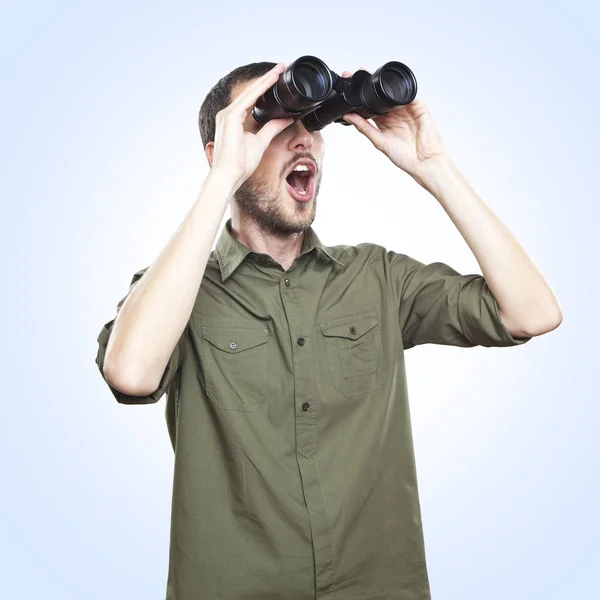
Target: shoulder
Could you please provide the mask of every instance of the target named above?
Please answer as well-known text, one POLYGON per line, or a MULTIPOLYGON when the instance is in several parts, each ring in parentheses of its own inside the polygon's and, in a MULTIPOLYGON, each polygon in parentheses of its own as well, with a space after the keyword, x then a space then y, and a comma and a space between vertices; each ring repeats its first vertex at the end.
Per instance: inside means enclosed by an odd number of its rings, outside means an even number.
POLYGON ((354 245, 344 245, 326 246, 325 249, 333 256, 342 262, 352 263, 356 261, 360 263, 370 263, 396 261, 406 259, 411 260, 406 255, 398 254, 392 251, 379 244, 368 242, 364 242, 354 245))

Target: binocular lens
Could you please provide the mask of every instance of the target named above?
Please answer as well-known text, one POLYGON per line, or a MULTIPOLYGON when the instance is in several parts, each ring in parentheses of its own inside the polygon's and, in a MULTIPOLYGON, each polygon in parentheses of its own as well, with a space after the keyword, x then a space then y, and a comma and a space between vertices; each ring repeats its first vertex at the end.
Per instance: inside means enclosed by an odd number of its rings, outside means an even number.
POLYGON ((406 68, 404 69, 397 66, 387 66, 382 69, 380 73, 380 84, 384 95, 395 104, 403 104, 411 102, 414 98, 416 94, 416 81, 411 71, 406 68))
POLYGON ((265 123, 272 119, 293 116, 299 117, 305 111, 309 111, 322 102, 331 94, 333 87, 333 80, 332 73, 324 62, 313 56, 308 55, 301 57, 292 63, 280 76, 277 82, 259 98, 253 110, 253 116, 258 122, 265 123))
POLYGON ((311 100, 325 98, 327 89, 325 80, 314 65, 305 63, 298 66, 292 71, 292 76, 295 87, 302 95, 311 100))

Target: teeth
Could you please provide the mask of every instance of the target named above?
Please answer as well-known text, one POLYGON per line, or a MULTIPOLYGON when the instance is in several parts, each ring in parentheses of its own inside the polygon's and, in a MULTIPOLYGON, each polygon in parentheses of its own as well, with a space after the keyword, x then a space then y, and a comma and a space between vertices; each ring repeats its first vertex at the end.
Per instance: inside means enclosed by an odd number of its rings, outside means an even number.
POLYGON ((309 171, 309 168, 305 165, 298 165, 292 170, 295 171, 309 171))

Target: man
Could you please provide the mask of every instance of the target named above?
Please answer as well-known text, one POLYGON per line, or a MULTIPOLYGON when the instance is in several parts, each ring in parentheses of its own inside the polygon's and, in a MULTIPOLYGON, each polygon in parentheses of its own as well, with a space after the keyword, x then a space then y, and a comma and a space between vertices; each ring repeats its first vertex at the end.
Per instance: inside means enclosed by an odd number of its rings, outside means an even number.
POLYGON ((235 69, 210 91, 200 111, 200 130, 211 170, 190 212, 154 263, 134 275, 129 294, 118 303, 116 319, 102 327, 96 361, 115 398, 123 404, 155 403, 167 392, 167 418, 175 459, 167 600, 290 600, 422 600, 430 598, 414 460, 403 351, 420 343, 466 346, 516 346, 558 327, 562 318, 558 301, 531 260, 506 228, 469 186, 445 151, 425 104, 417 99, 369 122, 354 114, 345 117, 398 167, 410 175, 440 202, 476 256, 483 275, 461 275, 443 263, 426 264, 371 243, 325 247, 312 229, 325 148, 321 132, 309 133, 300 121, 279 118, 261 126, 250 113, 258 98, 276 82, 285 65, 258 63, 235 69), (228 202, 232 215, 211 251, 228 202))

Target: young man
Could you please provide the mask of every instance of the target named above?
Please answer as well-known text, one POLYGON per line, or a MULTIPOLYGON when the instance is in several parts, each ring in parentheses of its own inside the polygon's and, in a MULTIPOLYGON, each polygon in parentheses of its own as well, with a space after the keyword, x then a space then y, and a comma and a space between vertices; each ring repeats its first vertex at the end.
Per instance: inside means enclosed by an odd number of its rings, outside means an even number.
POLYGON ((300 122, 280 118, 261 126, 250 113, 258 98, 275 83, 285 66, 261 62, 236 69, 210 91, 200 111, 200 130, 211 170, 190 212, 154 263, 134 275, 129 294, 117 304, 117 317, 102 328, 96 362, 117 400, 126 404, 156 403, 167 391, 167 421, 175 455, 170 554, 167 600, 225 599, 230 600, 424 600, 430 597, 416 478, 403 350, 425 342, 460 346, 514 346, 558 327, 562 313, 554 295, 519 243, 469 186, 444 149, 426 106, 418 99, 370 122, 352 114, 346 118, 398 167, 408 173, 437 199, 459 230, 476 257, 484 275, 461 275, 443 263, 425 264, 375 244, 324 247, 313 229, 325 147, 321 133, 309 133, 300 122), (227 204, 232 214, 211 252, 227 204))

